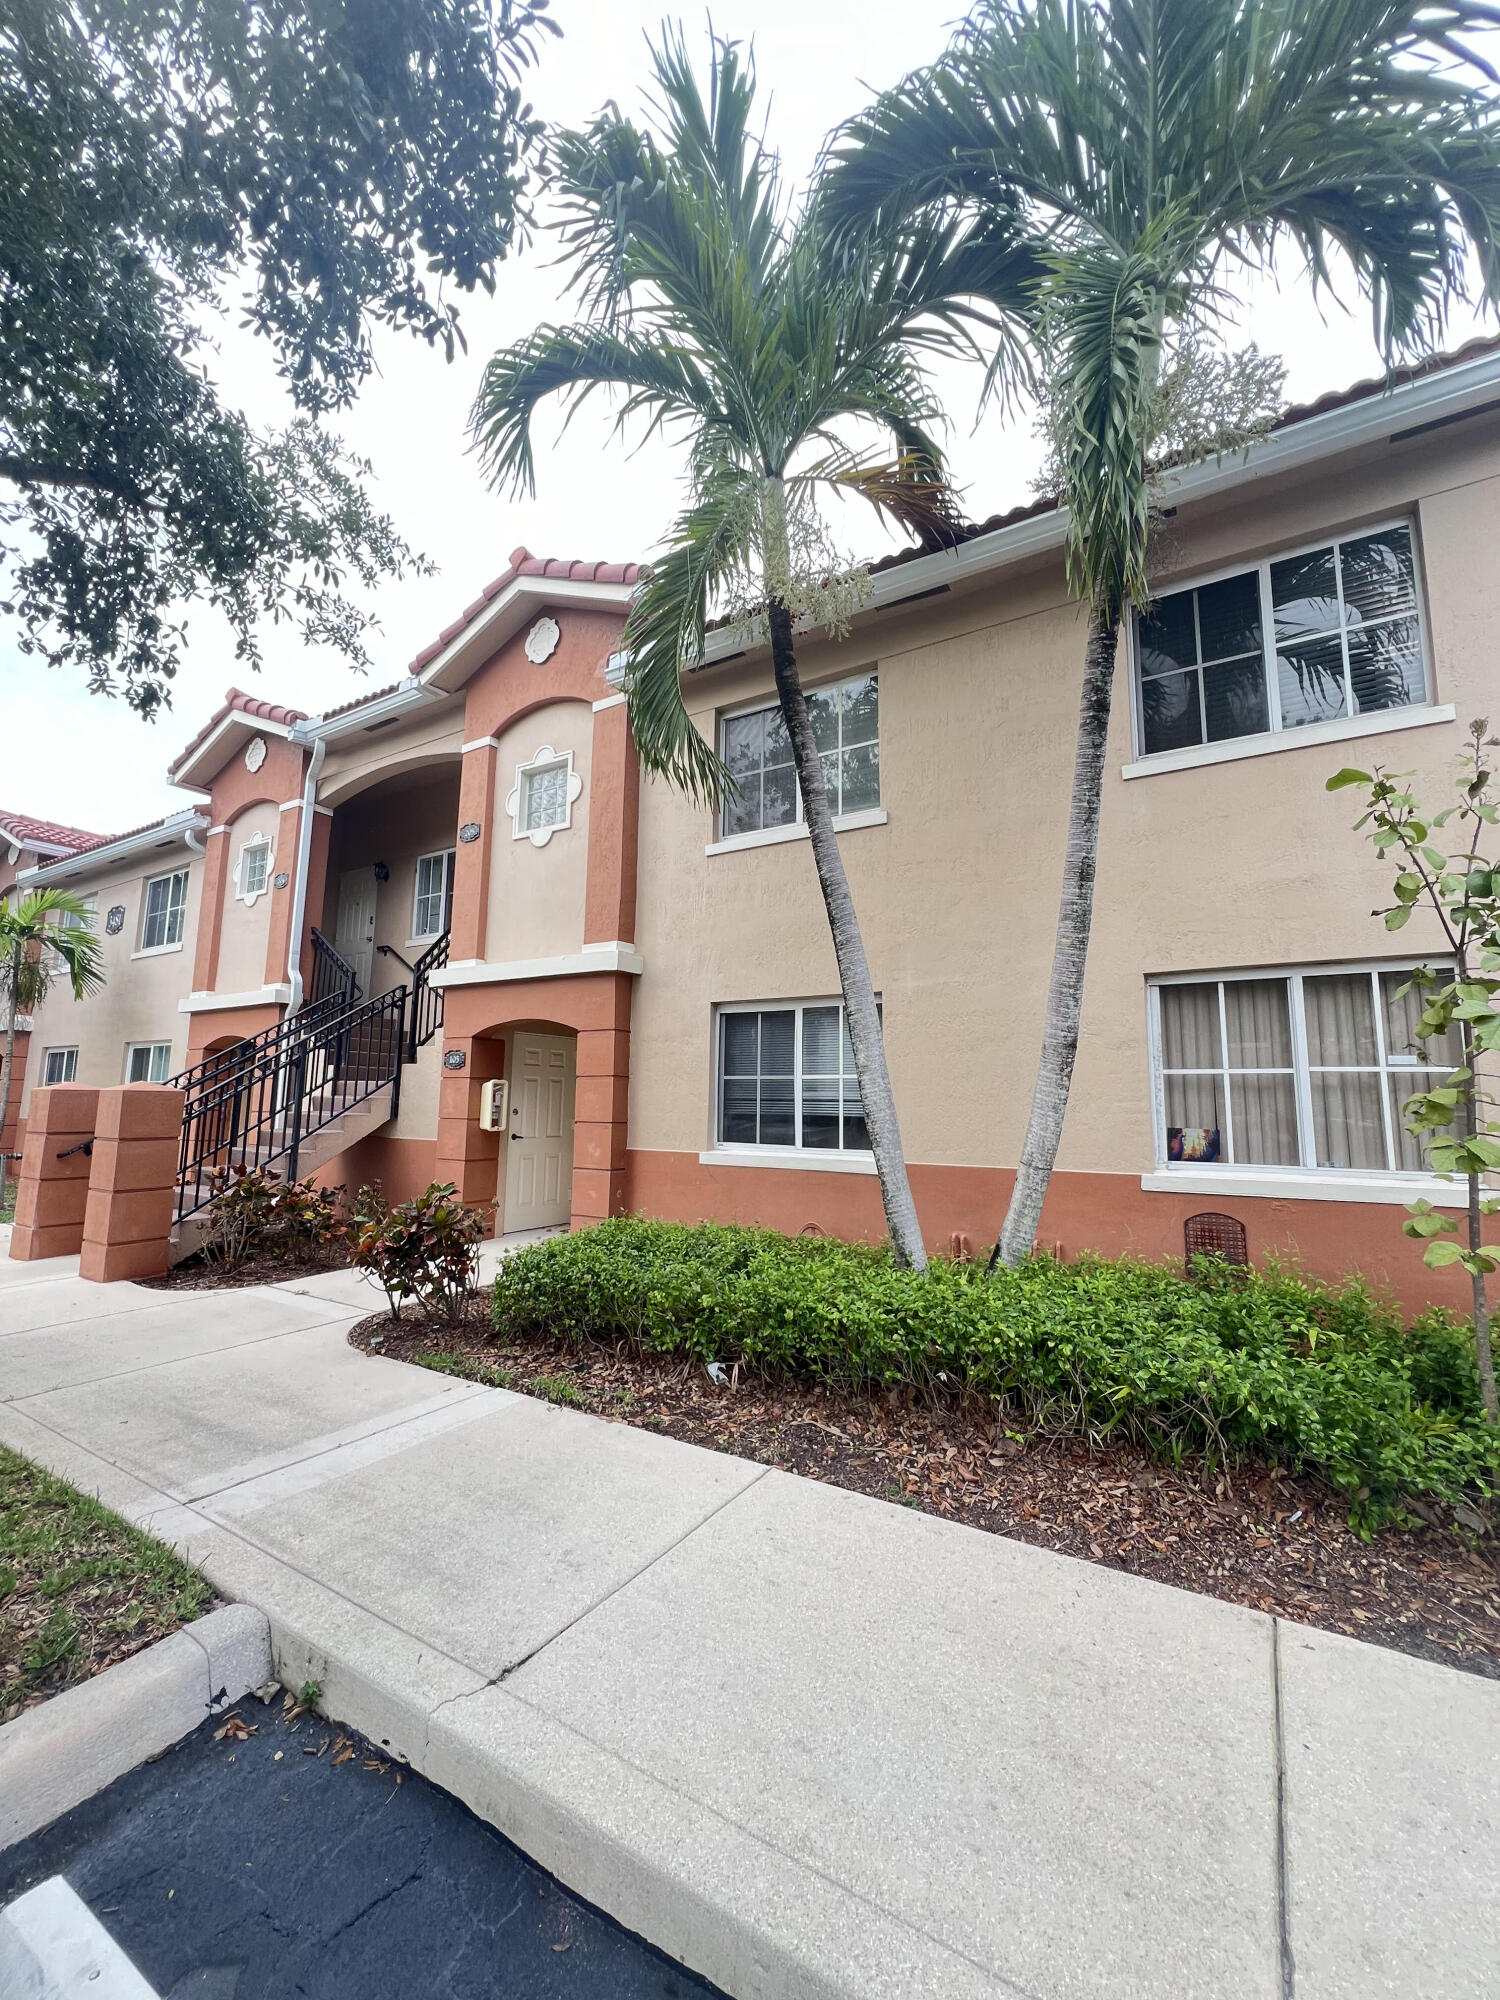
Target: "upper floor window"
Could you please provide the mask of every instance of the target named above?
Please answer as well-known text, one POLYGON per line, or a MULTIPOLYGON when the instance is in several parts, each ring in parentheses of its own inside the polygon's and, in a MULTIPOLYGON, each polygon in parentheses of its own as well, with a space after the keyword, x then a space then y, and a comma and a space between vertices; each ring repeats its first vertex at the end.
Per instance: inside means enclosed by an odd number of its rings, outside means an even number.
POLYGON ((171 1065, 171 1042, 166 1042, 127 1045, 126 1083, 148 1082, 155 1084, 164 1083, 168 1077, 171 1065))
POLYGON ((180 945, 183 937, 189 872, 185 869, 150 879, 145 886, 141 950, 157 950, 180 945))
MULTIPOLYGON (((720 827, 723 837, 797 823, 803 815, 789 740, 779 704, 722 718, 719 750, 738 786, 737 796, 725 800, 720 827)), ((830 802, 835 817, 879 808, 878 674, 872 671, 806 694, 814 740, 820 754, 830 802)))
POLYGON ((1408 522, 1325 543, 1163 596, 1135 620, 1141 748, 1146 755, 1426 702, 1428 686, 1413 536, 1408 522))
POLYGON ((515 783, 506 800, 506 809, 512 820, 514 839, 529 838, 534 846, 545 847, 554 832, 571 827, 574 806, 583 793, 583 779, 573 768, 573 751, 558 751, 549 745, 541 745, 530 759, 516 767, 515 783))
POLYGON ((717 1131, 719 1144, 868 1152, 869 1145, 844 1009, 838 1002, 768 1008, 723 1008, 719 1015, 719 1095, 717 1131))
POLYGON ((437 936, 451 928, 455 848, 419 857, 416 870, 412 937, 419 939, 437 936))
POLYGON ((44 1054, 42 1082, 45 1086, 70 1083, 76 1081, 78 1051, 76 1047, 48 1048, 44 1054))
POLYGON ((1373 967, 1156 982, 1153 991, 1156 1108, 1165 1162, 1417 1173, 1425 1170, 1424 1148, 1405 1128, 1401 1113, 1407 1098, 1437 1086, 1458 1060, 1456 1036, 1417 1045, 1413 1031, 1423 1008, 1417 991, 1402 994, 1410 968, 1373 967))
POLYGON ((252 903, 266 892, 270 878, 271 842, 264 836, 258 836, 241 847, 238 866, 238 896, 248 904, 252 903))

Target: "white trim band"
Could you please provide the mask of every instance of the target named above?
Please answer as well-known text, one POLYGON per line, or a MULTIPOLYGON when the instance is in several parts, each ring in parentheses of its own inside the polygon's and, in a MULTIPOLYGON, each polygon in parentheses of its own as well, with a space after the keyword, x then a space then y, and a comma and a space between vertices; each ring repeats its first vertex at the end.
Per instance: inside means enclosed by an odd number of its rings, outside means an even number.
POLYGON ((1339 1171, 1322 1172, 1281 1168, 1264 1169, 1163 1167, 1141 1176, 1142 1191, 1205 1197, 1261 1198, 1403 1205, 1425 1199, 1437 1208, 1463 1209, 1468 1198, 1462 1184, 1429 1176, 1369 1175, 1339 1171))
POLYGON ((594 714, 626 703, 628 697, 623 693, 615 693, 607 697, 593 702, 592 706, 594 714))
POLYGON ((1154 754, 1130 762, 1121 767, 1121 777, 1127 780, 1276 753, 1456 721, 1456 706, 1426 704, 1378 711, 1355 717, 1344 717, 1291 729, 1218 741, 1154 754))
POLYGON ((579 953, 547 958, 500 962, 472 960, 455 962, 430 975, 428 984, 440 990, 452 987, 582 975, 603 972, 620 972, 637 975, 644 972, 644 961, 632 946, 613 943, 587 946, 579 953))
POLYGON ((699 1163, 707 1166, 804 1170, 874 1176, 877 1170, 872 1155, 752 1146, 743 1147, 723 1146, 699 1152, 699 1163))
POLYGON ((290 983, 278 983, 247 991, 223 993, 196 990, 178 1002, 178 1011, 184 1015, 263 1005, 286 1005, 290 1002, 291 992, 290 983))
MULTIPOLYGON (((796 821, 786 824, 728 836, 705 847, 705 855, 710 856, 808 838, 806 822, 796 821)), ((873 808, 834 817, 833 824, 836 833, 888 824, 888 814, 884 808, 873 808)))

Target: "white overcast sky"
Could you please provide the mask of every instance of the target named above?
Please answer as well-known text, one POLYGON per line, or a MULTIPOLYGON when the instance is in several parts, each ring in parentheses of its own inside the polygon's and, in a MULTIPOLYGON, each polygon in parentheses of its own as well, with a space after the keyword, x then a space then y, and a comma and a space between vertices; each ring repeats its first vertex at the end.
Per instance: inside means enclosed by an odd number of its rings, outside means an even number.
MULTIPOLYGON (((78 677, 48 671, 17 653, 13 632, 0 625, 0 805, 104 832, 122 830, 193 801, 166 784, 165 766, 237 680, 261 696, 315 713, 403 675, 413 655, 497 573, 518 543, 541 555, 623 560, 648 557, 679 501, 677 454, 661 440, 633 454, 611 437, 606 404, 594 399, 560 440, 555 420, 543 423, 537 496, 519 502, 487 491, 465 446, 464 421, 485 356, 542 320, 568 315, 545 237, 501 267, 495 299, 473 298, 463 311, 470 352, 450 366, 417 341, 381 340, 378 373, 336 425, 349 445, 374 463, 376 494, 406 537, 439 565, 436 577, 387 586, 379 597, 373 673, 363 682, 340 658, 312 651, 286 629, 266 632, 264 671, 246 676, 222 627, 206 612, 189 610, 190 649, 167 714, 147 726, 120 702, 86 694, 78 677)), ((716 0, 712 18, 719 33, 754 42, 771 139, 793 178, 806 175, 828 130, 903 72, 939 54, 962 0, 716 0)), ((548 119, 580 123, 610 97, 635 111, 647 72, 646 41, 666 11, 657 0, 553 0, 563 39, 547 41, 530 84, 535 105, 548 119)), ((1288 396, 1300 401, 1375 373, 1379 362, 1364 311, 1315 303, 1300 272, 1291 267, 1248 294, 1241 317, 1245 334, 1289 363, 1288 396)), ((960 367, 943 374, 954 472, 971 519, 1026 499, 1037 454, 1029 431, 988 416, 974 427, 978 372, 960 367)), ((261 346, 233 329, 231 315, 214 368, 226 396, 268 427, 289 414, 261 346)), ((1451 327, 1450 346, 1478 329, 1466 316, 1451 327)), ((872 521, 860 544, 878 553, 882 540, 872 521)), ((706 48, 701 14, 689 23, 706 48)))

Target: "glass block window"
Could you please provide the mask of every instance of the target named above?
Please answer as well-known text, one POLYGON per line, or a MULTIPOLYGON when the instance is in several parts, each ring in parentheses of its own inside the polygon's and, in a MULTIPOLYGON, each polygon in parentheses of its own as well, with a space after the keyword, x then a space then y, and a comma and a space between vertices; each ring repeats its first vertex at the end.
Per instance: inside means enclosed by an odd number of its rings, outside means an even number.
POLYGON ((1434 1087, 1459 1062, 1456 1035, 1419 1049, 1412 1033, 1423 1006, 1418 992, 1402 993, 1410 968, 1335 969, 1199 981, 1160 981, 1155 988, 1158 1114, 1167 1164, 1262 1166, 1412 1173, 1427 1171, 1423 1149, 1401 1120, 1406 1099, 1434 1087))
POLYGON ((869 1145, 844 1011, 840 1003, 824 1002, 766 1009, 724 1008, 719 1014, 719 1094, 717 1128, 719 1144, 868 1153, 869 1145))
POLYGON ((180 870, 148 880, 145 891, 141 949, 152 950, 180 944, 183 938, 188 884, 188 870, 180 870))
POLYGON ((246 844, 241 850, 239 866, 239 896, 247 902, 265 893, 269 881, 271 850, 270 841, 259 839, 246 844))
POLYGON ((127 1050, 126 1083, 147 1082, 157 1084, 165 1082, 169 1076, 171 1061, 171 1042, 150 1043, 129 1045, 127 1050))
POLYGON ((70 1083, 76 1081, 78 1052, 76 1047, 46 1049, 44 1054, 42 1083, 47 1086, 70 1083))
MULTIPOLYGON (((724 803, 721 822, 722 837, 798 823, 803 817, 790 743, 778 704, 722 719, 720 733, 720 752, 739 790, 724 803)), ((814 740, 820 754, 831 807, 836 817, 880 807, 878 675, 873 670, 832 686, 809 690, 807 701, 814 740)))
POLYGON ((455 848, 419 857, 416 867, 412 937, 419 939, 438 936, 451 928, 455 848))
POLYGON ((1141 752, 1146 755, 1425 702, 1429 693, 1411 524, 1403 522, 1261 563, 1237 574, 1165 594, 1135 620, 1141 752))
POLYGON ((564 825, 568 818, 568 797, 570 766, 564 761, 528 770, 524 776, 519 830, 528 833, 564 825))

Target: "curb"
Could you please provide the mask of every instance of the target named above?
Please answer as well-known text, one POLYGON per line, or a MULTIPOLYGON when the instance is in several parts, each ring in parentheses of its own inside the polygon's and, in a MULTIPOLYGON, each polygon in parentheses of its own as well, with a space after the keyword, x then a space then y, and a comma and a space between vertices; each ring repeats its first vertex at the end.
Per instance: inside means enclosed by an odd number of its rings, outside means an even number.
POLYGON ((196 1728, 206 1718, 272 1678, 267 1617, 250 1605, 229 1603, 90 1679, 23 1713, 0 1729, 0 1851, 43 1828, 145 1760, 160 1754, 196 1728))

